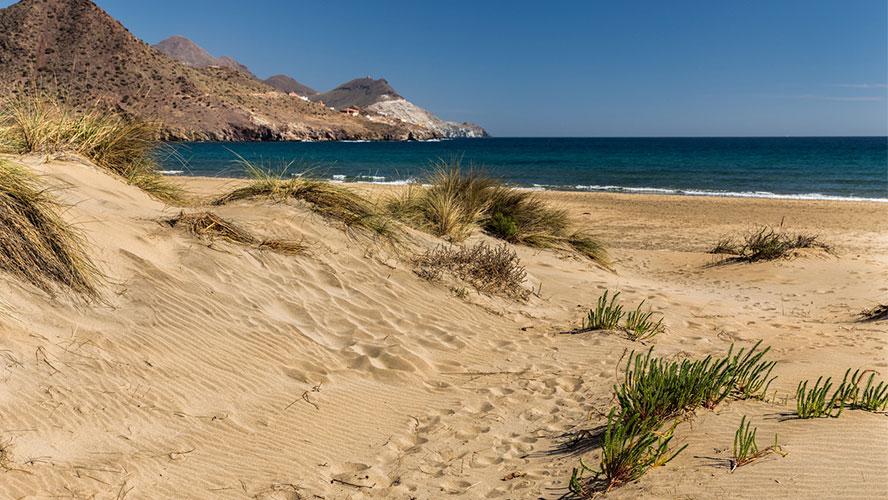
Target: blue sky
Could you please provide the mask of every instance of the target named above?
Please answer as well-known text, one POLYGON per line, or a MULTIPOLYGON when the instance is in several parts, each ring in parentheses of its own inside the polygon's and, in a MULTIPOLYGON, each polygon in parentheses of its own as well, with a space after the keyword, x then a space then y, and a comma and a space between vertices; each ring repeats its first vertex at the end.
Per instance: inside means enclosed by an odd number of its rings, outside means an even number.
POLYGON ((228 55, 249 66, 260 78, 283 72, 321 91, 360 76, 384 77, 406 98, 446 119, 477 122, 498 136, 675 136, 774 135, 888 135, 888 9, 885 0, 655 1, 463 1, 435 2, 422 0, 309 2, 274 0, 97 0, 98 4, 142 39, 153 44, 170 35, 184 34, 217 56, 228 55))

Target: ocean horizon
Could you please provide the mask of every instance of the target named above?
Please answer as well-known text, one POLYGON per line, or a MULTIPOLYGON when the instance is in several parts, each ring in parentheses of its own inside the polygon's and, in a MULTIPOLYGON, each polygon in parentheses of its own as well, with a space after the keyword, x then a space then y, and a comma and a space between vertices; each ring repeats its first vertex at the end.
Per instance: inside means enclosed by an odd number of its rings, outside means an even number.
POLYGON ((526 189, 665 194, 675 195, 861 201, 888 201, 888 136, 836 137, 506 137, 415 142, 386 142, 352 141, 343 142, 187 143, 167 143, 168 149, 158 157, 165 174, 216 177, 243 177, 242 159, 259 164, 264 168, 292 175, 311 174, 334 182, 363 182, 403 184, 419 180, 437 161, 460 158, 464 166, 475 165, 515 186, 526 189))

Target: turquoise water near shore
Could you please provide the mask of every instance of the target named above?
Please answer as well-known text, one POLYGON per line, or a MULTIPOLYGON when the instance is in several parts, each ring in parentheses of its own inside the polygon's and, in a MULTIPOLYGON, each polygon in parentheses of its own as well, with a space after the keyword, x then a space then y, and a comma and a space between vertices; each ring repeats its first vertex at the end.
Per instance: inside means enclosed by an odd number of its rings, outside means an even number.
POLYGON ((239 176, 238 155, 250 161, 259 160, 276 170, 292 162, 289 173, 297 173, 309 167, 315 175, 337 181, 404 183, 421 176, 435 160, 461 156, 464 164, 483 165, 488 172, 518 186, 541 189, 811 199, 873 200, 888 201, 888 137, 843 137, 775 138, 516 138, 460 139, 430 142, 175 143, 170 145, 174 154, 161 155, 162 168, 168 173, 202 176, 239 176))

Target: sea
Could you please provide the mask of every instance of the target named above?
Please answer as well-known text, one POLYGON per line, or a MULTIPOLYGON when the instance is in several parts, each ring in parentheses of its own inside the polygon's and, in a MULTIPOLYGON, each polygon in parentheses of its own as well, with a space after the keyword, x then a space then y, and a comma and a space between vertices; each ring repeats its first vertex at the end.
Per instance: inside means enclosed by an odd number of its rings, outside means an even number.
POLYGON ((758 138, 510 138, 458 139, 424 142, 306 142, 226 143, 169 143, 157 155, 166 174, 217 177, 243 177, 243 161, 286 176, 310 175, 336 182, 368 182, 402 184, 417 182, 439 162, 460 161, 464 167, 474 166, 517 187, 545 190, 588 191, 705 196, 873 201, 888 202, 888 137, 766 137, 758 138))

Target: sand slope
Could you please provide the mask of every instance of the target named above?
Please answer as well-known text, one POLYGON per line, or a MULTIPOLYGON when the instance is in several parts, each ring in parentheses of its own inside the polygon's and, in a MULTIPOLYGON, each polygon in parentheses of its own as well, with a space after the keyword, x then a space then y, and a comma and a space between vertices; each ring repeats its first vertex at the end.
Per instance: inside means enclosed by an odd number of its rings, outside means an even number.
MULTIPOLYGON (((777 403, 732 402, 679 426, 676 440, 690 447, 672 463, 607 496, 617 498, 881 498, 888 496, 888 417, 848 411, 839 419, 804 421, 792 419, 794 389, 799 379, 842 375, 847 367, 873 369, 888 379, 888 324, 854 322, 857 311, 888 300, 888 207, 882 204, 545 193, 606 239, 615 260, 616 273, 552 252, 517 247, 533 287, 543 291, 525 304, 471 294, 467 301, 454 296, 446 285, 419 280, 406 258, 438 242, 411 232, 410 245, 399 250, 341 230, 297 203, 241 202, 213 210, 265 237, 301 239, 311 248, 307 256, 286 256, 219 242, 208 244, 157 222, 178 212, 82 162, 23 160, 55 187, 55 195, 69 207, 64 216, 84 232, 92 255, 107 277, 103 302, 89 305, 68 297, 54 297, 0 275, 0 438, 10 442, 10 470, 0 474, 0 498, 327 498, 560 498, 581 451, 594 464, 598 450, 565 450, 565 433, 600 425, 611 404, 620 359, 639 345, 609 333, 563 335, 606 288, 620 290, 627 303, 644 299, 665 316, 670 330, 654 342, 660 355, 697 357, 765 339, 777 360, 777 403), (738 266, 706 267, 714 258, 704 252, 721 234, 783 219, 790 227, 817 231, 836 248, 837 256, 815 253, 794 260, 738 266), (776 431, 789 456, 770 457, 730 474, 725 463, 741 415, 751 416, 764 444, 776 431)), ((218 192, 227 181, 189 181, 197 191, 218 192)))

